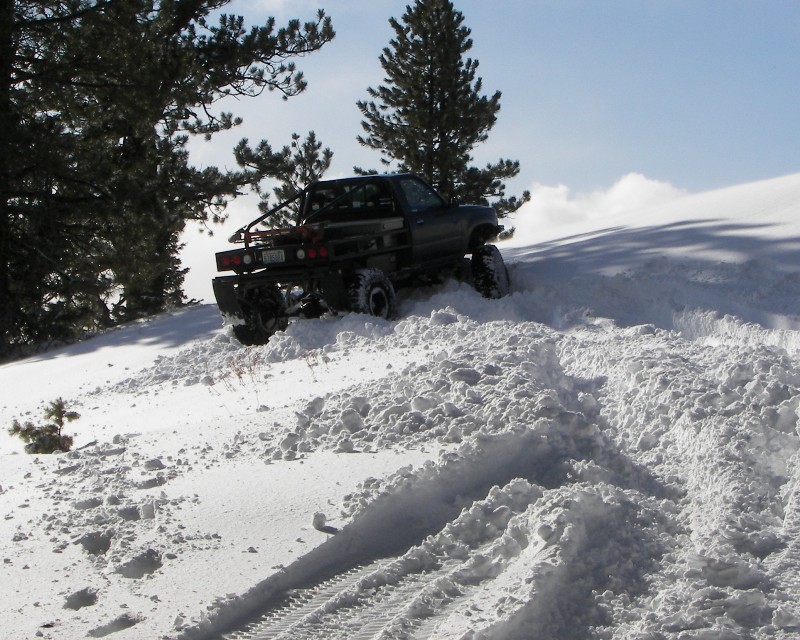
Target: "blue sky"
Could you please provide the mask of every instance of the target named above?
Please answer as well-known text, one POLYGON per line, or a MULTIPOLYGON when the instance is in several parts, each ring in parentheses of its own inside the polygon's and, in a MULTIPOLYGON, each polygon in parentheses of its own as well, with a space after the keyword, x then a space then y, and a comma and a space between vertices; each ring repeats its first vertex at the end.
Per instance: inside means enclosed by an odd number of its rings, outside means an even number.
MULTIPOLYGON (((631 171, 696 192, 800 171, 800 128, 797 121, 800 98, 800 3, 793 0, 609 0, 463 0, 455 2, 473 33, 472 57, 478 60, 486 94, 502 91, 501 112, 487 142, 474 150, 477 164, 507 157, 521 162, 521 174, 510 186, 514 194, 534 184, 562 184, 579 193, 606 187, 631 171)), ((234 104, 229 108, 246 119, 244 125, 197 154, 198 161, 231 165, 230 148, 243 136, 255 143, 265 137, 277 148, 289 142, 291 133, 313 131, 335 153, 330 175, 348 175, 354 166, 379 167, 378 153, 359 146, 355 138, 361 131, 356 101, 366 97, 366 87, 380 85, 383 76, 378 57, 393 34, 388 17, 400 18, 409 2, 392 0, 235 0, 225 10, 244 15, 248 24, 260 23, 273 14, 281 25, 291 16, 309 20, 320 6, 332 17, 338 37, 321 51, 297 62, 310 84, 306 93, 285 103, 274 93, 234 104)))

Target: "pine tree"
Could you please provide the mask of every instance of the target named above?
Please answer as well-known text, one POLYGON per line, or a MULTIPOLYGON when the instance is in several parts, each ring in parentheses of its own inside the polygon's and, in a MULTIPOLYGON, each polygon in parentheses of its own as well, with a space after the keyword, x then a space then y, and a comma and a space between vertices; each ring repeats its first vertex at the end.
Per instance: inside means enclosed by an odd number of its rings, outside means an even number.
MULTIPOLYGON (((0 0, 0 123, 4 123, 0 127, 0 335, 10 335, 13 329, 15 314, 11 304, 10 285, 10 276, 8 259, 11 242, 11 225, 9 201, 11 197, 12 154, 19 146, 14 139, 18 127, 12 103, 12 90, 14 43, 13 25, 14 21, 14 0, 0 0)), ((0 357, 4 351, 0 343, 0 357)))
MULTIPOLYGON (((292 134, 292 143, 281 151, 286 159, 283 171, 275 176, 280 184, 274 188, 273 192, 278 202, 289 199, 311 183, 320 179, 329 168, 333 157, 333 152, 328 148, 322 149, 322 142, 317 140, 315 132, 311 130, 303 141, 298 134, 292 134)), ((299 203, 295 203, 293 210, 295 216, 298 212, 299 203)))
POLYGON ((43 425, 36 425, 28 420, 24 424, 15 419, 9 431, 10 435, 18 437, 26 443, 25 452, 33 454, 49 454, 59 451, 66 452, 71 449, 73 442, 73 437, 62 433, 67 422, 72 422, 81 417, 77 412, 67 409, 67 404, 62 398, 58 398, 47 406, 44 412, 45 419, 51 421, 43 425))
MULTIPOLYGON (((303 141, 298 133, 292 133, 292 142, 275 153, 267 141, 263 140, 254 148, 250 147, 247 139, 243 139, 235 150, 235 156, 239 165, 247 171, 251 184, 260 197, 259 209, 265 214, 275 205, 270 202, 270 192, 261 185, 263 181, 278 181, 278 185, 271 188, 277 204, 290 199, 310 184, 320 179, 329 168, 334 153, 328 148, 322 149, 322 142, 318 141, 314 131, 310 131, 303 141)), ((291 204, 284 210, 278 211, 267 222, 274 227, 285 227, 296 223, 299 210, 299 201, 291 204)))
MULTIPOLYGON (((371 100, 358 101, 357 105, 363 116, 362 126, 366 134, 357 138, 360 144, 381 151, 381 163, 387 167, 396 161, 398 171, 410 171, 422 176, 448 198, 454 197, 466 202, 491 203, 501 216, 514 210, 530 198, 526 191, 521 198, 505 198, 505 180, 515 177, 519 171, 518 161, 501 160, 482 169, 471 166, 473 148, 486 140, 500 108, 500 91, 488 97, 482 95, 482 79, 476 76, 479 61, 463 57, 472 49, 471 30, 464 25, 464 17, 449 0, 416 0, 413 6, 408 6, 401 20, 389 19, 395 35, 379 58, 386 75, 384 85, 366 89, 371 100)), ((358 173, 369 173, 357 167, 358 173)))
POLYGON ((272 18, 263 26, 245 29, 242 17, 222 15, 215 26, 207 16, 231 0, 64 0, 53 4, 32 0, 0 0, 0 202, 0 358, 20 346, 50 340, 67 340, 118 321, 159 311, 182 300, 182 270, 177 257, 180 233, 188 221, 221 221, 226 202, 237 195, 246 183, 244 173, 196 168, 189 163, 187 145, 190 136, 212 136, 241 122, 230 113, 217 113, 214 104, 225 96, 255 96, 268 89, 290 98, 307 85, 292 59, 317 50, 335 36, 328 18, 320 11, 316 20, 304 24, 295 19, 279 30, 272 18))

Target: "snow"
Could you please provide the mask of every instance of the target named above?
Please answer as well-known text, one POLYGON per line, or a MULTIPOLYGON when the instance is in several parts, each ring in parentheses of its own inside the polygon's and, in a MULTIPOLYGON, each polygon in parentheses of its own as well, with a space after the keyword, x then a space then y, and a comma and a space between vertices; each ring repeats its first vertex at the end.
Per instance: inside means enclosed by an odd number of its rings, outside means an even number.
POLYGON ((76 345, 0 366, 0 558, 0 635, 4 638, 313 638, 796 638, 800 632, 800 370, 800 174, 693 195, 634 174, 604 193, 573 197, 564 187, 541 187, 515 222, 515 237, 499 244, 511 274, 511 296, 489 301, 457 281, 400 294, 400 318, 392 322, 355 314, 294 322, 263 347, 242 347, 222 325, 214 305, 201 305, 126 326, 76 345), (74 452, 29 457, 5 429, 15 419, 40 421, 44 405, 61 396, 82 416, 66 430, 76 438, 74 452))

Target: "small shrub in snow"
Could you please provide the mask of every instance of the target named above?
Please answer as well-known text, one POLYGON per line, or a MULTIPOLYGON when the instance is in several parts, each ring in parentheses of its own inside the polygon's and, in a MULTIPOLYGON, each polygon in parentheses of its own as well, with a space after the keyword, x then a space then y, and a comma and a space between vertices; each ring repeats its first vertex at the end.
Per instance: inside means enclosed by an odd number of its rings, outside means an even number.
POLYGON ((73 437, 63 434, 63 429, 66 423, 76 420, 80 417, 77 412, 68 410, 66 403, 61 397, 47 405, 43 415, 49 422, 43 425, 36 425, 29 421, 22 424, 15 419, 9 432, 12 436, 17 436, 25 442, 25 452, 32 454, 49 454, 57 451, 68 452, 73 444, 73 437))

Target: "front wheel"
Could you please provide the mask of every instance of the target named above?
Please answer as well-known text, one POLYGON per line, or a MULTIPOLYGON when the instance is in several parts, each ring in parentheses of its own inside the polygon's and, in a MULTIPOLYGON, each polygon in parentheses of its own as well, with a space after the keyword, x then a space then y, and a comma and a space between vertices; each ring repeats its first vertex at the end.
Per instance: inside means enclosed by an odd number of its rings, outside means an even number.
POLYGON ((350 310, 357 313, 362 313, 386 319, 392 319, 396 317, 396 295, 393 285, 386 275, 380 269, 363 269, 355 272, 348 290, 348 299, 350 310))
POLYGON ((510 292, 510 281, 508 272, 500 252, 495 245, 483 245, 473 250, 471 262, 473 281, 476 290, 485 298, 496 299, 503 297, 510 292))

